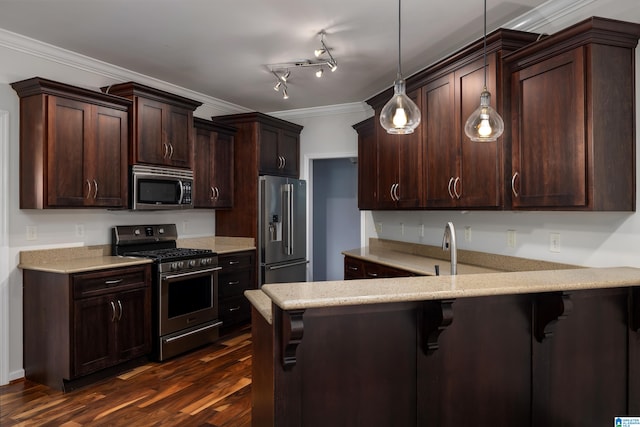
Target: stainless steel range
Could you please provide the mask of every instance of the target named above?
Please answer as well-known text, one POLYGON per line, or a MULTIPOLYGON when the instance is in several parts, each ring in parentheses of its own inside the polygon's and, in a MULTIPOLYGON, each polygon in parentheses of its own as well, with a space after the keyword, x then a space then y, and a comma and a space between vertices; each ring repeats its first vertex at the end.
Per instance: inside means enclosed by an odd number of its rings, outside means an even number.
POLYGON ((206 249, 197 249, 177 248, 177 230, 175 224, 155 225, 115 226, 112 231, 112 254, 120 256, 129 256, 149 258, 153 259, 154 279, 152 297, 153 329, 152 333, 154 358, 161 361, 205 344, 215 341, 219 336, 219 327, 223 324, 218 319, 218 270, 218 258, 216 253, 206 249))

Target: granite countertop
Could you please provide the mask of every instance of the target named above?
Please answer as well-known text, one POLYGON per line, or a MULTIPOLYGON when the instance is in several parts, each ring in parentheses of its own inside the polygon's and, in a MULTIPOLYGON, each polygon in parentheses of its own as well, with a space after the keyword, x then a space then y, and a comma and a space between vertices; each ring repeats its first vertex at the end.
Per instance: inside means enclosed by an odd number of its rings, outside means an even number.
POLYGON ((640 285, 640 269, 628 267, 614 267, 610 268, 583 268, 556 270, 492 273, 449 276, 422 276, 398 278, 274 284, 263 285, 262 290, 276 305, 285 310, 369 304, 401 302, 501 295, 535 293, 635 286, 640 285))
POLYGON ((113 268, 146 264, 153 262, 152 260, 148 259, 129 257, 110 256, 110 245, 100 245, 96 246, 87 246, 44 250, 24 251, 20 253, 20 261, 18 268, 25 270, 35 270, 56 273, 67 274, 99 270, 113 268))
MULTIPOLYGON (((66 274, 152 263, 151 259, 115 256, 111 256, 111 245, 98 245, 94 246, 85 246, 27 251, 20 252, 20 261, 18 268, 25 270, 34 270, 66 274)), ((219 254, 229 253, 247 250, 255 250, 255 242, 253 238, 214 236, 194 238, 178 239, 177 243, 178 247, 201 249, 210 249, 219 254)))
MULTIPOLYGON (((448 261, 441 259, 401 252, 395 250, 378 247, 370 247, 368 246, 341 252, 342 254, 367 261, 405 270, 420 275, 435 275, 435 266, 439 265, 439 275, 450 275, 451 263, 448 261)), ((503 270, 459 263, 458 261, 457 266, 457 274, 473 274, 499 272, 503 270)), ((450 253, 443 251, 444 256, 450 253)))
POLYGON ((246 290, 244 293, 245 296, 265 319, 270 325, 272 322, 272 302, 270 298, 263 291, 259 289, 255 289, 251 290, 246 290))

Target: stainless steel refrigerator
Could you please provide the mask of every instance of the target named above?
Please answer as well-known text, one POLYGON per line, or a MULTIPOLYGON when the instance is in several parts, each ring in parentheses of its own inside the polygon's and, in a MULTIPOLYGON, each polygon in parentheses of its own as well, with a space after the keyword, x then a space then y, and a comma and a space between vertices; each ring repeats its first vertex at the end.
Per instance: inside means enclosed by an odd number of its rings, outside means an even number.
POLYGON ((292 178, 269 176, 260 176, 259 207, 260 211, 259 220, 259 233, 258 246, 261 254, 260 261, 261 270, 260 279, 260 285, 272 283, 299 282, 306 281, 306 272, 308 261, 306 255, 306 181, 292 178))

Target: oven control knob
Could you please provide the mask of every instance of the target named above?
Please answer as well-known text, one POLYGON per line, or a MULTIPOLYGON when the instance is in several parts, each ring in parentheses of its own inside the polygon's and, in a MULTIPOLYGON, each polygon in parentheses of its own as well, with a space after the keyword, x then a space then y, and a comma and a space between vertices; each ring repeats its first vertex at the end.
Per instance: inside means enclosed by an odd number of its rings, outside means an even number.
POLYGON ((189 262, 189 266, 191 267, 195 267, 196 265, 196 260, 190 260, 189 262))
POLYGON ((174 271, 178 269, 178 264, 177 262, 173 262, 172 264, 171 262, 171 270, 174 271))
POLYGON ((208 258, 204 258, 202 259, 201 260, 201 265, 206 265, 210 264, 210 259, 208 258))
POLYGON ((184 267, 184 262, 182 261, 180 261, 176 264, 178 264, 178 268, 181 269, 184 267))

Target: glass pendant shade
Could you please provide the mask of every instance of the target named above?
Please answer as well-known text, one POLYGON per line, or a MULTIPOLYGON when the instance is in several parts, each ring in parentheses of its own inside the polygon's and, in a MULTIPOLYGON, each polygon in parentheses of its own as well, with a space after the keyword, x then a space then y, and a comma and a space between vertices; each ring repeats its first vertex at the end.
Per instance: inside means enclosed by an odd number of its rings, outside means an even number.
POLYGON ((470 116, 467 120, 464 128, 465 134, 469 137, 471 141, 478 142, 488 142, 495 141, 501 136, 504 131, 504 122, 500 115, 490 105, 490 98, 492 97, 485 86, 480 97, 480 105, 470 116))
POLYGON ((419 124, 421 119, 421 114, 418 106, 405 94, 405 81, 399 74, 394 84, 394 95, 385 105, 381 111, 380 116, 380 125, 390 134, 411 134, 419 124))

